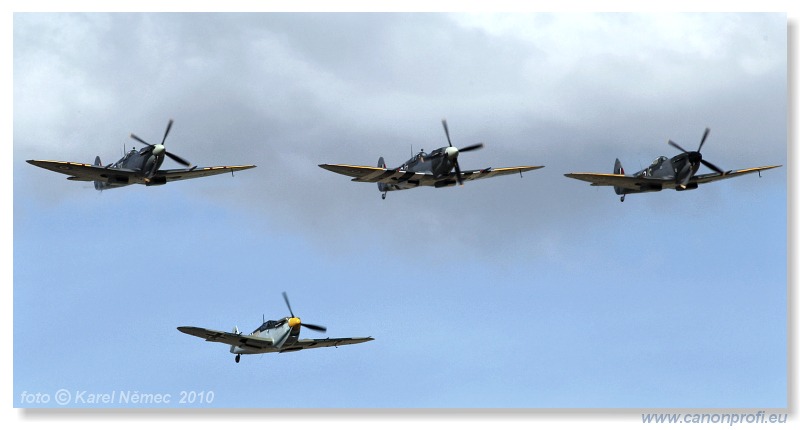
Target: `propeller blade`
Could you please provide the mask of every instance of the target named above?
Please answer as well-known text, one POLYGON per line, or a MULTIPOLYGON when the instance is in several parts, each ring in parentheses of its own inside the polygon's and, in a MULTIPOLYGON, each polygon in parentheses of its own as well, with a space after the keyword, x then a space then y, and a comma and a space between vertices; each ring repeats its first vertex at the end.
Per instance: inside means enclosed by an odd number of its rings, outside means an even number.
POLYGON ((164 136, 161 143, 163 145, 168 135, 173 124, 173 120, 171 119, 170 119, 166 128, 164 136))
POLYGON ((149 181, 150 178, 152 178, 156 171, 156 166, 154 163, 149 169, 145 170, 143 170, 145 173, 145 180, 148 181, 149 181))
POLYGON ((706 128, 702 137, 701 140, 700 144, 697 150, 697 152, 701 152, 700 151, 703 146, 705 141, 709 134, 710 130, 709 128, 706 128))
POLYGON ((283 345, 291 333, 291 330, 287 330, 281 337, 278 341, 273 344, 274 347, 279 348, 283 345))
POLYGON ((169 157, 173 160, 180 164, 187 166, 191 166, 191 164, 187 161, 180 157, 167 151, 166 154, 169 157))
POLYGON ((471 145, 463 148, 459 148, 459 152, 466 152, 474 150, 480 149, 483 147, 483 143, 476 143, 478 144, 471 145))
POLYGON ((701 163, 710 169, 720 174, 724 174, 724 171, 719 168, 713 164, 705 160, 701 160, 701 163))
MULTIPOLYGON (((178 156, 167 151, 165 151, 166 155, 178 163, 187 166, 191 166, 191 163, 184 159, 178 156)), ((143 144, 148 146, 147 150, 152 151, 156 146, 145 141, 136 135, 131 132, 130 137, 133 139, 143 144)), ((166 139, 170 131, 174 121, 170 118, 162 140, 161 145, 163 146, 166 139)))
MULTIPOLYGON (((326 332, 327 328, 323 326, 312 324, 302 323, 301 321, 300 325, 309 329, 322 332, 326 332)), ((295 318, 295 316, 292 309, 286 292, 283 292, 282 294, 285 302, 290 312, 292 318, 295 318)))
POLYGON ((323 332, 323 333, 327 331, 326 327, 312 324, 302 323, 301 322, 301 326, 315 331, 323 332))
POLYGON ((676 143, 669 139, 668 144, 676 148, 685 153, 686 153, 690 152, 686 150, 676 143))
POLYGON ((150 144, 137 136, 131 132, 130 137, 133 139, 150 147, 152 147, 155 145, 150 144))
POLYGON ((462 175, 459 164, 457 158, 454 163, 455 170, 456 172, 457 180, 459 184, 459 185, 463 185, 463 180, 462 175))
POLYGON ((448 128, 447 123, 445 119, 442 119, 442 122, 449 146, 451 147, 453 146, 451 142, 448 128))
POLYGON ((677 172, 676 179, 678 179, 681 186, 686 186, 691 178, 691 171, 692 169, 691 164, 688 163, 683 166, 679 172, 677 172))
POLYGON ((291 317, 295 317, 293 313, 292 309, 289 302, 288 296, 286 292, 283 292, 282 294, 286 304, 290 312, 291 317))

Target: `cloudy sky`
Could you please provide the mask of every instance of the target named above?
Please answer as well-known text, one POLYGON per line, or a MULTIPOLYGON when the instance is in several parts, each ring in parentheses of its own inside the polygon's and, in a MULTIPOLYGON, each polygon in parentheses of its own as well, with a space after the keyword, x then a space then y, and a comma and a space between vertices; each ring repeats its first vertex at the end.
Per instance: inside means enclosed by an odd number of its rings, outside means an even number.
POLYGON ((25 403, 28 394, 139 392, 172 394, 172 407, 253 408, 580 408, 787 407, 787 18, 785 14, 77 14, 21 14, 13 16, 13 406, 57 406, 25 403), (134 186, 102 192, 26 163, 27 158, 111 163, 136 144, 129 133, 157 142, 170 118, 175 120, 166 148, 196 165, 257 164, 254 170, 152 187, 134 186), (460 155, 462 169, 544 164, 545 169, 448 188, 392 192, 382 201, 375 184, 356 183, 317 166, 322 163, 375 164, 381 155, 394 167, 416 152, 446 146, 441 119, 447 118, 454 146, 484 142, 484 149, 460 155), (667 140, 696 149, 705 127, 711 128, 703 157, 726 170, 781 163, 782 168, 702 186, 694 191, 630 195, 622 204, 612 190, 563 177, 568 172, 610 172, 617 157, 629 173, 645 167, 658 155, 678 155, 667 140), (373 336, 376 341, 342 348, 244 357, 237 365, 225 346, 181 334, 178 325, 251 331, 265 318, 286 317, 282 290, 305 322, 327 325, 330 337, 373 336), (211 404, 176 405, 181 392, 214 392, 211 404))

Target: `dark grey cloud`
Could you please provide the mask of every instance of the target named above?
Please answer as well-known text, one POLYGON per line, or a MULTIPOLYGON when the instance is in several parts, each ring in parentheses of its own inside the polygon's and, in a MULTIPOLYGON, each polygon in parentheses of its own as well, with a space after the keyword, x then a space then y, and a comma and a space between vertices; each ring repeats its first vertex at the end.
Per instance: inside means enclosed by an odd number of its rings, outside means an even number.
MULTIPOLYGON (((786 162, 786 16, 770 14, 637 15, 614 14, 462 16, 442 14, 202 13, 198 14, 15 14, 15 161, 36 157, 90 162, 96 154, 110 160, 131 144, 130 131, 150 141, 160 138, 168 118, 177 120, 167 143, 170 150, 200 165, 256 163, 259 168, 239 174, 233 184, 216 177, 203 187, 184 189, 234 204, 264 220, 269 227, 296 231, 322 244, 333 242, 356 247, 363 236, 374 235, 406 247, 425 237, 448 248, 473 244, 497 253, 530 236, 552 235, 578 206, 616 199, 610 191, 591 193, 591 202, 575 202, 589 186, 563 177, 569 171, 609 171, 616 156, 633 171, 660 154, 673 155, 668 138, 693 148, 706 126, 713 128, 706 157, 727 169, 786 162), (484 150, 462 155, 464 169, 526 164, 545 165, 546 169, 443 190, 418 190, 394 193, 381 202, 375 184, 359 184, 316 167, 321 163, 375 164, 379 155, 398 165, 417 149, 431 150, 447 144, 439 120, 446 116, 455 145, 485 142, 484 150), (532 227, 521 230, 509 227, 522 224, 532 227)), ((65 198, 88 190, 24 165, 18 175, 65 198)))

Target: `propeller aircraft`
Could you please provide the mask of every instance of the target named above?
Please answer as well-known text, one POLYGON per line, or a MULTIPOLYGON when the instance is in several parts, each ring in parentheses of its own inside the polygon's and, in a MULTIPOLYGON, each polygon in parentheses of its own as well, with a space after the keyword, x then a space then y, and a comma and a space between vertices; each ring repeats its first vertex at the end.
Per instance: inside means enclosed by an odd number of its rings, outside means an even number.
POLYGON ((235 326, 232 333, 196 327, 186 326, 176 327, 180 332, 202 338, 210 342, 218 342, 230 345, 230 352, 235 355, 235 362, 239 363, 241 354, 259 354, 276 352, 280 353, 315 348, 356 344, 374 340, 372 337, 309 339, 300 339, 299 336, 301 327, 324 333, 327 329, 323 326, 301 322, 300 318, 295 316, 290 305, 287 294, 283 291, 283 297, 291 315, 278 320, 269 320, 265 321, 249 335, 242 334, 235 326))
POLYGON ((377 167, 340 164, 320 164, 319 167, 340 174, 353 177, 352 182, 376 182, 384 200, 388 191, 403 190, 423 186, 432 186, 438 188, 452 186, 456 184, 463 185, 464 180, 473 180, 517 173, 538 169, 545 166, 525 166, 496 168, 488 168, 477 170, 461 170, 458 159, 460 153, 472 151, 482 148, 484 143, 479 143, 460 148, 453 146, 450 138, 447 122, 443 118, 442 123, 447 138, 448 146, 439 148, 427 154, 422 150, 399 167, 387 170, 383 157, 379 158, 377 167))
POLYGON ((163 137, 161 143, 154 145, 147 142, 132 133, 129 137, 147 146, 138 151, 134 148, 129 151, 118 162, 103 166, 98 155, 95 159, 94 164, 44 160, 27 160, 29 164, 70 176, 66 179, 76 181, 93 181, 95 189, 101 191, 105 189, 116 188, 133 184, 143 184, 147 186, 162 185, 168 182, 214 175, 253 168, 256 165, 201 167, 193 166, 187 169, 181 169, 159 170, 166 157, 182 165, 189 167, 190 163, 184 159, 166 150, 164 144, 174 121, 170 119, 163 137))
POLYGON ((673 157, 659 156, 648 167, 637 172, 630 176, 626 176, 618 158, 612 174, 596 173, 569 173, 564 176, 584 181, 590 182, 592 186, 613 186, 616 194, 621 196, 619 201, 623 202, 627 194, 654 192, 669 188, 679 191, 696 189, 699 185, 711 182, 757 172, 775 168, 782 165, 774 165, 735 170, 724 171, 715 165, 705 160, 700 152, 711 130, 706 128, 697 151, 688 151, 670 139, 667 144, 683 152, 673 157), (701 164, 715 172, 696 176, 701 164))

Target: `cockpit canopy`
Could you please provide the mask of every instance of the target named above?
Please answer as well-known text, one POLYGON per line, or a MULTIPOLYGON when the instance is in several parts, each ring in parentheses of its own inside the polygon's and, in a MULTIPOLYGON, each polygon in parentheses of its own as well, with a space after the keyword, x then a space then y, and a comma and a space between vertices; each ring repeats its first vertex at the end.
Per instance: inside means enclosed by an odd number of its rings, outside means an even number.
POLYGON ((278 327, 283 320, 279 321, 269 320, 261 324, 256 330, 255 328, 254 332, 263 332, 269 329, 272 329, 278 327))
POLYGON ((666 156, 660 156, 654 160, 651 164, 651 167, 656 167, 658 166, 668 159, 666 156))

